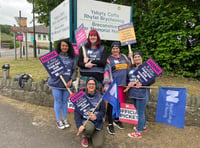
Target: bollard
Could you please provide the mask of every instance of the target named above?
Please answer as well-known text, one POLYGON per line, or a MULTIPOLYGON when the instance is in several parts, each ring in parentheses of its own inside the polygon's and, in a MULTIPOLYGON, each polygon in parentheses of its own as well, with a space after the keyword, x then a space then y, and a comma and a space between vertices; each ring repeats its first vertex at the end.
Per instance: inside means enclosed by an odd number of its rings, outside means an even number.
POLYGON ((3 78, 6 79, 7 79, 11 76, 9 76, 10 65, 8 64, 4 64, 2 67, 3 74, 3 78))

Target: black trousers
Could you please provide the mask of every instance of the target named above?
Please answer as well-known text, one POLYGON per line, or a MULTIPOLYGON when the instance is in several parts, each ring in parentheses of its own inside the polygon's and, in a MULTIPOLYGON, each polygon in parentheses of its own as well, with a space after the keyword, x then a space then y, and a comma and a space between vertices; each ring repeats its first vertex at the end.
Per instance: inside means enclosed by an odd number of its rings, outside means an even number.
MULTIPOLYGON (((107 108, 107 116, 108 122, 109 124, 113 124, 112 112, 113 108, 111 104, 108 103, 107 108)), ((119 120, 119 118, 114 118, 114 120, 119 120)))

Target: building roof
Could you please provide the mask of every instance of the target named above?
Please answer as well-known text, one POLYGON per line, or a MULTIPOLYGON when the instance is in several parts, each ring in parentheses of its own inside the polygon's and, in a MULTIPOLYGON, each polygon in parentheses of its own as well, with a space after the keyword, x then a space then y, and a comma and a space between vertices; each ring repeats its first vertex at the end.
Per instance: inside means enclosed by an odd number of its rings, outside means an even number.
MULTIPOLYGON (((49 27, 47 27, 43 25, 39 25, 35 26, 35 33, 45 34, 49 34, 49 27)), ((29 33, 33 33, 33 27, 28 27, 28 31, 29 33)))

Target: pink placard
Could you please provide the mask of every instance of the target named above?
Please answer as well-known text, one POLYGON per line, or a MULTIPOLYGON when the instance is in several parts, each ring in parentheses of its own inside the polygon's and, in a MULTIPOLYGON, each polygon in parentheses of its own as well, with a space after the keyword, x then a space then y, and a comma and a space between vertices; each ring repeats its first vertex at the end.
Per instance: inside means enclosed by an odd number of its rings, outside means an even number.
POLYGON ((75 34, 76 42, 78 49, 82 48, 80 47, 86 44, 87 42, 87 37, 84 26, 83 25, 82 23, 76 31, 75 29, 75 34))
POLYGON ((19 41, 23 41, 23 34, 17 34, 17 40, 19 41))
POLYGON ((73 45, 73 48, 76 55, 79 55, 79 50, 76 44, 75 43, 71 44, 73 45))

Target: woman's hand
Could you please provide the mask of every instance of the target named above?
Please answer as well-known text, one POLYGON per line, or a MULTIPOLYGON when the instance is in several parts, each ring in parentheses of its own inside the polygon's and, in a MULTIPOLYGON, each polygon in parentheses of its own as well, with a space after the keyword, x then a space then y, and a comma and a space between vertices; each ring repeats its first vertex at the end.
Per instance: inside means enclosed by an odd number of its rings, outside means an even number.
POLYGON ((72 83, 72 79, 68 81, 66 87, 69 87, 67 88, 71 87, 72 83))
POLYGON ((88 57, 84 57, 84 63, 87 63, 89 59, 88 57))
POLYGON ((136 84, 136 88, 139 88, 143 85, 139 82, 137 83, 136 84))
POLYGON ((89 117, 90 119, 94 121, 95 120, 97 119, 95 114, 88 111, 89 117))
POLYGON ((129 82, 128 85, 128 87, 134 87, 135 83, 133 82, 129 82))
POLYGON ((83 125, 81 125, 78 130, 80 134, 85 128, 83 125))
POLYGON ((84 65, 86 66, 84 67, 89 68, 93 68, 91 67, 96 66, 96 64, 93 64, 92 61, 90 61, 84 65))

